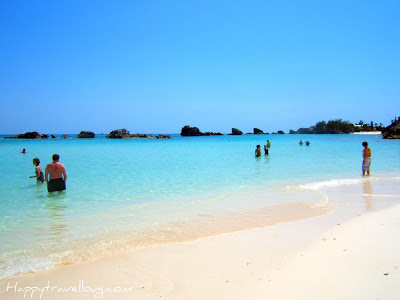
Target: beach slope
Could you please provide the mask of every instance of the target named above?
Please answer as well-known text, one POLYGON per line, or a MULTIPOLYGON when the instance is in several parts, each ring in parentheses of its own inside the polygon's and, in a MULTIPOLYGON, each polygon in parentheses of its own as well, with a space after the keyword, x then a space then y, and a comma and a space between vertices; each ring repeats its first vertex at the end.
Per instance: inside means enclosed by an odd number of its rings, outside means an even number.
POLYGON ((25 297, 38 299, 50 299, 281 299, 400 299, 400 241, 397 237, 400 229, 400 205, 377 211, 364 213, 347 220, 337 211, 326 215, 289 223, 285 223, 264 228, 226 234, 183 243, 159 246, 140 250, 127 254, 107 258, 91 263, 63 266, 13 279, 3 280, 0 284, 0 299, 24 299, 22 288, 30 288, 25 297))

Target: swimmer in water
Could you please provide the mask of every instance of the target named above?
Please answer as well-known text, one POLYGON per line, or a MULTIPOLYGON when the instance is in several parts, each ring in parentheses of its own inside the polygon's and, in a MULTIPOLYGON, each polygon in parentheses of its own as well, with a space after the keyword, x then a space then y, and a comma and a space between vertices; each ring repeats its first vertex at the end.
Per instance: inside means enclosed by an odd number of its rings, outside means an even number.
POLYGON ((33 176, 28 177, 31 178, 36 178, 38 183, 42 184, 45 180, 44 179, 44 175, 42 169, 40 165, 40 161, 39 158, 34 158, 33 161, 33 165, 35 165, 35 175, 33 176))
POLYGON ((255 155, 256 157, 260 157, 261 155, 261 146, 259 145, 256 146, 255 155))

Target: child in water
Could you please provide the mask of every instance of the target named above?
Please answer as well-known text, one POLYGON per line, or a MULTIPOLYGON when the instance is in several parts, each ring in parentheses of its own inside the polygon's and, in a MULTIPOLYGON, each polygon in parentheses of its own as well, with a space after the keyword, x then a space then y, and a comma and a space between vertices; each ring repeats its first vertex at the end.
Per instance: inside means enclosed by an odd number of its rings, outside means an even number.
POLYGON ((362 173, 363 177, 367 171, 367 175, 370 175, 371 154, 371 151, 369 147, 368 148, 368 143, 364 141, 362 144, 363 148, 364 147, 363 152, 363 156, 362 173))
POLYGON ((259 145, 256 146, 255 155, 256 157, 260 157, 261 155, 261 146, 259 145))
POLYGON ((40 165, 40 160, 38 158, 34 158, 33 161, 33 165, 35 165, 35 173, 36 175, 28 177, 31 178, 37 178, 37 183, 43 183, 44 181, 44 177, 42 169, 40 165))

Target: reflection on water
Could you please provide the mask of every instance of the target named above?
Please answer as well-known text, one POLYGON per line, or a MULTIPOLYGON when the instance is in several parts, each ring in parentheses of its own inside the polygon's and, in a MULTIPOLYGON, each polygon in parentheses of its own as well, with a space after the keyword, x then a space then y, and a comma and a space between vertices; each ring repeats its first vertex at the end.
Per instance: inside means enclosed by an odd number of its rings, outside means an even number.
POLYGON ((45 209, 49 218, 50 228, 50 239, 56 240, 64 236, 67 229, 67 222, 65 216, 65 210, 69 207, 65 203, 66 196, 66 192, 54 192, 52 193, 48 193, 45 205, 45 209))
POLYGON ((363 181, 363 194, 366 206, 367 211, 369 211, 373 210, 373 188, 371 183, 370 180, 367 179, 363 181))
POLYGON ((46 185, 42 183, 37 183, 35 191, 35 197, 38 198, 45 198, 43 191, 46 189, 46 185))

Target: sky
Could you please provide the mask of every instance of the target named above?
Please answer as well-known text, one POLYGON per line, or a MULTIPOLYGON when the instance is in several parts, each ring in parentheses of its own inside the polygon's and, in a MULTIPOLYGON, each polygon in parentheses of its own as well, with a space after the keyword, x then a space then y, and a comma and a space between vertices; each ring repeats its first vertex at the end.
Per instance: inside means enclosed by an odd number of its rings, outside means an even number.
POLYGON ((255 127, 268 132, 296 130, 302 127, 309 127, 322 120, 341 119, 353 122, 378 122, 387 126, 394 117, 400 115, 400 1, 339 1, 268 1, 223 1, 213 0, 191 1, 124 1, 120 0, 106 1, 52 1, 0 0, 0 134, 13 134, 35 131, 42 133, 79 133, 82 129, 104 134, 124 127, 132 133, 179 133, 184 125, 196 126, 202 131, 229 133, 233 127, 251 133, 255 127))

